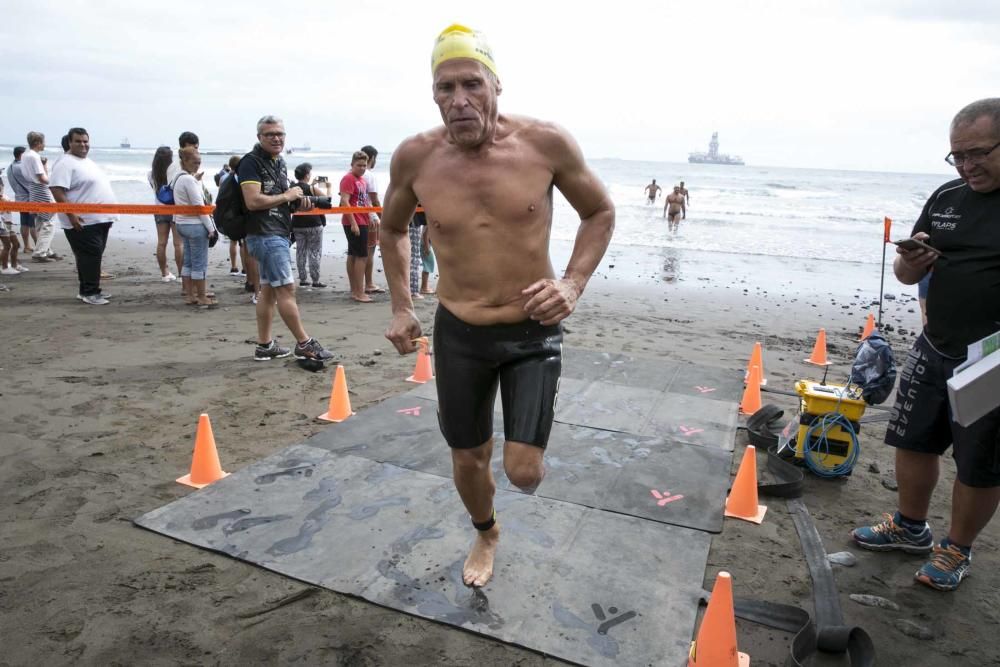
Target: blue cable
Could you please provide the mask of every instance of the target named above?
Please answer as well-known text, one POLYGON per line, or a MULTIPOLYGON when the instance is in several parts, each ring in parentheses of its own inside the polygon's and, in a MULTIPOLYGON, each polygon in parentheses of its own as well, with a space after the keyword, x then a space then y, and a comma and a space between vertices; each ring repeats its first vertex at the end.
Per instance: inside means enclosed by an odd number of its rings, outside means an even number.
POLYGON ((860 442, 851 422, 842 414, 838 412, 829 412, 814 419, 806 431, 803 447, 804 460, 808 468, 814 473, 822 477, 837 477, 849 474, 856 463, 860 453, 860 442), (830 451, 830 442, 827 434, 838 425, 849 434, 851 442, 846 458, 841 464, 833 467, 824 467, 817 460, 818 456, 828 455, 830 451), (813 433, 819 431, 815 440, 813 433))

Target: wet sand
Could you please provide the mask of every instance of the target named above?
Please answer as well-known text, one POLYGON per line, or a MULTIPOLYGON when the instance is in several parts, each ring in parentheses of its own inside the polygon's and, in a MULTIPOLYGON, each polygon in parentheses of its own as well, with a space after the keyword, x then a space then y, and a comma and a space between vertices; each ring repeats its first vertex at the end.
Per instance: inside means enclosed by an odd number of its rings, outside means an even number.
MULTIPOLYGON (((5 650, 0 664, 145 664, 544 665, 556 660, 320 589, 135 528, 132 518, 191 492, 173 481, 187 471, 197 414, 210 413, 224 468, 233 471, 324 429, 314 417, 325 410, 331 375, 303 371, 289 360, 253 363, 254 312, 240 282, 230 279, 224 243, 211 253, 211 281, 222 307, 204 313, 182 305, 178 284, 159 283, 149 222, 126 220, 113 230, 105 267, 117 276, 105 285, 113 304, 96 308, 77 302, 73 260, 55 265, 27 264, 32 272, 4 279, 14 290, 0 295, 6 346, 0 374, 0 624, 5 650)), ((871 300, 878 297, 878 266, 613 247, 566 327, 566 346, 680 360, 742 372, 755 339, 764 342, 769 387, 789 390, 795 378, 817 376, 803 363, 821 326, 827 330, 832 380, 844 377, 871 300)), ((864 427, 860 460, 851 478, 835 481, 808 479, 805 498, 828 552, 853 551, 859 560, 853 568, 834 567, 846 619, 875 636, 881 662, 921 665, 987 665, 1000 661, 995 635, 1000 619, 1000 521, 989 526, 978 543, 971 576, 956 593, 938 593, 912 582, 921 558, 862 552, 849 546, 849 528, 893 509, 892 451, 880 444, 884 423, 864 427), (853 592, 894 599, 901 611, 863 607, 847 598, 853 592), (901 633, 902 620, 926 627, 934 638, 922 641, 901 633)), ((304 323, 346 366, 354 410, 408 390, 414 358, 399 358, 382 335, 390 314, 387 295, 366 306, 349 301, 343 275, 344 240, 336 226, 328 232, 322 279, 331 287, 298 294, 304 323)), ((782 500, 766 499, 770 511, 762 526, 730 520, 713 542, 705 584, 721 569, 732 571, 736 595, 793 603, 811 610, 812 588, 792 522, 782 500)), ((913 287, 897 285, 889 275, 884 319, 900 362, 920 320, 913 287)), ((784 633, 739 621, 740 646, 759 665, 783 664, 790 637, 784 633)), ((947 523, 954 466, 948 458, 931 513, 932 526, 941 534, 947 523)), ((431 323, 435 300, 429 297, 415 305, 425 327, 431 323)), ((766 393, 764 399, 789 410, 793 399, 766 393)), ((562 267, 569 249, 555 243, 554 264, 562 267)), ((745 434, 738 433, 735 461, 741 460, 745 434)), ((291 340, 280 322, 275 329, 286 345, 291 340)), ((65 240, 57 237, 57 252, 67 251, 65 240)))

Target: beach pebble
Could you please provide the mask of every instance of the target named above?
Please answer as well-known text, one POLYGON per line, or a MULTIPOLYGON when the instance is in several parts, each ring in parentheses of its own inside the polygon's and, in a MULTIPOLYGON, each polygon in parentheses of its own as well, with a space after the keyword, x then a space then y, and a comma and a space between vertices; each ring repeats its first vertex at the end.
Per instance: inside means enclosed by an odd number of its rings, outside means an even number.
POLYGON ((382 355, 382 351, 379 349, 377 349, 372 352, 373 356, 378 356, 382 355))
POLYGON ((869 465, 869 469, 868 467, 869 472, 876 473, 876 474, 880 472, 880 468, 877 462, 873 462, 869 465))
POLYGON ((847 551, 843 552, 839 552, 827 555, 827 560, 832 563, 847 567, 852 567, 857 563, 857 559, 855 555, 847 551))
POLYGON ((884 299, 889 300, 895 300, 896 298, 895 294, 887 293, 885 294, 884 295, 884 299))
POLYGON ((899 612, 900 606, 894 602, 883 597, 865 594, 850 594, 849 598, 853 601, 864 606, 875 607, 899 612))
POLYGON ((886 475, 881 478, 881 483, 883 487, 891 491, 898 491, 898 485, 894 475, 890 475, 886 475))
POLYGON ((934 638, 934 633, 928 628, 911 621, 903 619, 899 619, 895 621, 894 625, 899 631, 908 636, 921 640, 930 640, 934 638))

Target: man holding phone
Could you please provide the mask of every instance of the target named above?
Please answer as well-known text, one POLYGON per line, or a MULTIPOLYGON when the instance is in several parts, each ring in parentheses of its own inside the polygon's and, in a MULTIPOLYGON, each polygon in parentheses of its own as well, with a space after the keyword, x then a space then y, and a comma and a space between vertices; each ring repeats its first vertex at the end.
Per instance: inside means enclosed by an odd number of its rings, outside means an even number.
POLYGON ((899 242, 893 269, 902 284, 917 284, 932 268, 934 275, 928 286, 927 307, 928 323, 914 344, 901 373, 897 397, 884 441, 896 449, 896 473, 898 485, 898 511, 878 524, 855 529, 851 536, 860 547, 878 551, 901 550, 907 553, 932 555, 914 576, 918 581, 939 590, 955 590, 969 570, 974 540, 992 519, 1000 502, 1000 406, 966 428, 951 420, 946 382, 966 356, 968 345, 1000 329, 1000 98, 988 98, 969 104, 953 118, 950 133, 951 152, 944 159, 958 171, 959 178, 945 184, 931 195, 913 229, 913 242, 899 242), (951 446, 957 469, 952 495, 951 523, 945 538, 936 546, 927 519, 930 503, 940 472, 939 458, 951 446))

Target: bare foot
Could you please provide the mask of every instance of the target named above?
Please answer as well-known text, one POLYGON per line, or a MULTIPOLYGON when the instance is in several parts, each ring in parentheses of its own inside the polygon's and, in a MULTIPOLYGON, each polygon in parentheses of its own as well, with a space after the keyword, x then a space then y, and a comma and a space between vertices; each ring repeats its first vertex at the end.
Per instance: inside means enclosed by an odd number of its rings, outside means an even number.
POLYGON ((367 296, 359 297, 352 295, 352 299, 357 302, 364 303, 372 303, 374 300, 367 296))
POLYGON ((463 570, 463 580, 466 586, 482 587, 489 581, 493 573, 494 558, 499 541, 499 527, 495 525, 488 531, 478 531, 470 553, 465 562, 463 570))

